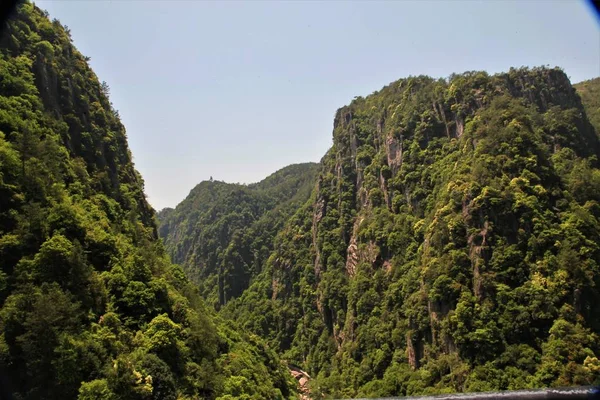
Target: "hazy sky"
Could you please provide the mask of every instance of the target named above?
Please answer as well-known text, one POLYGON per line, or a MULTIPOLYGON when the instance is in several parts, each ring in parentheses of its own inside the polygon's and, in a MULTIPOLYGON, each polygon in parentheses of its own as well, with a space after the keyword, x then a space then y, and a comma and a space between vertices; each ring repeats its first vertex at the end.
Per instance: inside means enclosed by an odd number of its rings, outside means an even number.
POLYGON ((574 0, 554 1, 372 1, 240 2, 111 0, 37 0, 36 4, 69 27, 78 50, 91 58, 91 64, 99 78, 111 86, 111 98, 126 127, 134 161, 145 180, 149 202, 157 209, 178 204, 198 182, 210 178, 232 182, 255 182, 287 164, 320 160, 330 145, 334 112, 358 95, 367 95, 398 78, 423 74, 439 77, 469 70, 505 71, 511 67, 546 65, 563 67, 574 83, 600 75, 600 27, 586 2, 574 0))

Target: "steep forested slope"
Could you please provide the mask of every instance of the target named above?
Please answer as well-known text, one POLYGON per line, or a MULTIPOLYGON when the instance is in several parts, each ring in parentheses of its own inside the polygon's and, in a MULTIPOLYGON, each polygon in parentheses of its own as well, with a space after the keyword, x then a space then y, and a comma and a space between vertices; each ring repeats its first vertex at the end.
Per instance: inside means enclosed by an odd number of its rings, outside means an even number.
POLYGON ((574 86, 581 98, 584 107, 590 121, 595 128, 597 132, 600 132, 600 77, 574 84, 574 86))
POLYGON ((251 278, 260 272, 272 249, 273 238, 293 212, 307 200, 314 185, 318 164, 307 163, 288 166, 274 173, 259 183, 248 185, 230 184, 217 181, 205 181, 196 186, 176 208, 162 210, 158 215, 160 226, 159 232, 173 261, 182 265, 186 273, 200 288, 203 295, 217 307, 238 296, 247 288, 251 278))
POLYGON ((0 47, 0 397, 20 399, 81 399, 280 398, 294 396, 287 374, 276 357, 258 338, 239 333, 237 328, 214 317, 205 307, 181 270, 168 263, 157 237, 154 214, 144 197, 142 179, 133 167, 124 129, 108 98, 108 86, 99 83, 84 57, 72 45, 68 31, 30 3, 24 3, 1 30, 0 47))
POLYGON ((312 198, 296 212, 276 238, 274 251, 259 276, 242 296, 228 303, 223 312, 270 341, 289 360, 304 366, 316 378, 315 389, 336 397, 360 395, 390 395, 520 388, 593 383, 600 378, 600 307, 600 198, 599 141, 577 94, 561 69, 514 69, 492 77, 484 72, 467 72, 442 81, 423 76, 402 79, 367 97, 359 97, 336 113, 333 132, 334 144, 325 157, 312 198))

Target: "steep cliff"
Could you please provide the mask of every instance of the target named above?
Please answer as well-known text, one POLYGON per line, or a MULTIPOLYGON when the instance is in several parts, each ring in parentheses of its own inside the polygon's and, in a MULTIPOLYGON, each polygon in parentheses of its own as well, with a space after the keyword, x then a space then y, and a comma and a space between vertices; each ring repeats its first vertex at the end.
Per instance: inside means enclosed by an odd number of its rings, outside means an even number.
POLYGON ((19 5, 16 13, 3 28, 0 38, 0 397, 19 399, 100 399, 269 398, 294 398, 295 384, 272 351, 255 336, 241 333, 235 325, 223 321, 207 310, 181 269, 169 264, 157 236, 154 212, 145 199, 142 179, 133 166, 124 128, 108 98, 108 86, 100 83, 85 59, 72 45, 69 31, 29 2, 19 5))
POLYGON ((483 72, 469 72, 438 80, 423 76, 402 79, 337 111, 334 123, 333 146, 323 159, 316 189, 276 237, 274 251, 257 279, 240 298, 229 303, 223 312, 270 341, 287 359, 304 367, 315 380, 313 389, 336 397, 360 395, 371 396, 520 388, 593 383, 599 380, 600 285, 600 199, 599 140, 574 89, 561 69, 517 69, 491 76, 483 72))
POLYGON ((274 173, 259 183, 248 185, 230 184, 217 181, 205 181, 196 186, 176 208, 162 210, 158 215, 160 226, 159 232, 173 261, 181 265, 188 276, 198 285, 204 297, 217 307, 238 296, 247 288, 252 277, 258 274, 272 250, 273 238, 296 208, 307 200, 313 187, 318 164, 307 163, 288 166, 274 173))

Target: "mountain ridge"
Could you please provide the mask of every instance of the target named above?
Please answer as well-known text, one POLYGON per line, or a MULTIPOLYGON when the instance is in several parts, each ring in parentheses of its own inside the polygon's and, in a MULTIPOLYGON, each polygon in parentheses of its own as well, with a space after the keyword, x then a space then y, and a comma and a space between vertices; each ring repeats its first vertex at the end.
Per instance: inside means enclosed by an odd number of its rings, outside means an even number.
POLYGON ((335 114, 333 147, 323 159, 316 190, 276 237, 275 250, 258 278, 242 296, 227 305, 222 312, 270 341, 287 359, 305 368, 313 377, 315 391, 338 397, 406 395, 564 385, 597 382, 598 326, 592 304, 598 300, 598 254, 593 242, 582 239, 599 235, 596 208, 598 200, 598 135, 588 120, 580 98, 560 68, 522 68, 495 75, 475 71, 451 76, 447 81, 418 76, 401 79, 364 98, 358 97, 335 114), (561 340, 570 340, 570 361, 557 353, 561 340), (548 286, 555 280, 572 292, 559 294, 548 286), (552 308, 521 302, 538 296, 552 308), (589 277, 582 280, 568 268, 579 268, 589 277), (517 315, 529 322, 520 326, 517 315))
POLYGON ((231 184, 219 181, 204 181, 195 186, 186 198, 174 209, 161 210, 158 214, 160 225, 159 232, 173 261, 182 265, 187 274, 199 285, 204 296, 217 308, 226 303, 229 298, 238 296, 248 285, 253 276, 257 274, 270 251, 272 237, 279 226, 298 204, 306 200, 313 184, 312 180, 318 164, 312 163, 290 165, 275 172, 259 182, 247 185, 231 184), (233 264, 236 270, 226 269, 233 264))
POLYGON ((590 79, 580 82, 573 85, 582 99, 585 110, 591 122, 594 126, 597 132, 600 132, 600 103, 598 100, 600 97, 600 77, 590 79))
POLYGON ((570 244, 565 251, 558 243, 587 235, 600 236, 597 207, 600 197, 599 142, 597 129, 591 123, 596 111, 593 94, 599 79, 572 86, 562 69, 541 67, 513 69, 493 76, 476 70, 438 80, 424 76, 403 78, 338 110, 334 119, 333 146, 321 160, 316 185, 307 201, 290 214, 280 230, 273 235, 274 247, 264 266, 254 271, 248 287, 221 308, 221 314, 265 338, 288 360, 310 372, 313 397, 391 396, 525 388, 600 382, 597 341, 599 328, 592 310, 597 294, 599 252, 590 241, 579 242, 579 256, 574 253, 570 244), (547 285, 555 279, 565 287, 576 287, 570 295, 536 291, 540 281, 547 285), (553 306, 547 310, 521 302, 537 295, 553 306), (590 280, 580 280, 569 272, 568 266, 581 265, 590 280), (512 321, 524 317, 531 328, 512 321), (573 343, 567 350, 561 342, 565 337, 573 343), (549 237, 556 237, 555 247, 550 246, 549 237), (540 269, 536 262, 553 266, 540 269), (567 363, 565 352, 575 357, 567 363))
POLYGON ((290 165, 249 186, 206 181, 196 186, 178 207, 155 213, 145 198, 142 178, 133 165, 125 129, 109 99, 109 86, 101 82, 72 43, 69 30, 28 1, 20 5, 0 38, 0 379, 3 391, 13 398, 144 399, 298 399, 298 388, 285 363, 291 367, 305 395, 307 378, 313 397, 394 396, 600 384, 600 143, 598 128, 598 78, 573 86, 561 68, 520 68, 492 75, 477 70, 453 75, 446 79, 417 76, 400 79, 337 110, 333 128, 333 145, 319 163, 290 165))
POLYGON ((143 180, 133 165, 125 130, 108 97, 109 87, 99 81, 87 63, 88 59, 73 46, 69 30, 30 2, 19 3, 13 16, 7 20, 0 37, 0 379, 3 398, 26 399, 169 399, 296 398, 296 384, 275 353, 256 336, 242 331, 234 322, 224 320, 207 307, 181 269, 169 262, 157 234, 154 212, 144 197, 143 180))

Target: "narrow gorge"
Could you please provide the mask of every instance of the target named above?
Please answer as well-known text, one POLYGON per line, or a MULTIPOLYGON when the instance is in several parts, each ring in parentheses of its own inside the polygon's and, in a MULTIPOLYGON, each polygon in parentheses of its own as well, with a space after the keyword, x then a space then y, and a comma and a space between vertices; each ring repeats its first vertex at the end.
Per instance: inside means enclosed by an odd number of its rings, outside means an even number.
POLYGON ((600 77, 573 85, 563 69, 555 67, 514 68, 496 75, 474 70, 441 78, 409 75, 338 109, 333 120, 332 145, 319 162, 288 165, 255 184, 234 184, 211 179, 199 183, 179 205, 155 212, 146 198, 143 178, 136 169, 119 113, 109 99, 110 87, 96 76, 87 58, 74 47, 70 31, 30 1, 22 1, 2 27, 0 38, 0 399, 159 400, 310 399, 405 396, 600 384, 600 77))

